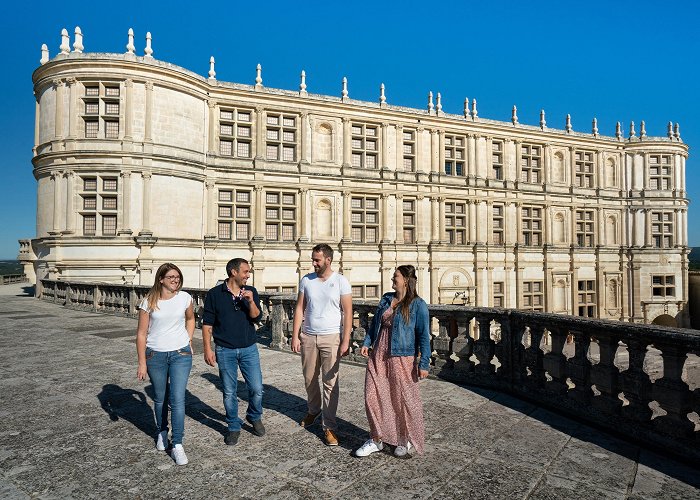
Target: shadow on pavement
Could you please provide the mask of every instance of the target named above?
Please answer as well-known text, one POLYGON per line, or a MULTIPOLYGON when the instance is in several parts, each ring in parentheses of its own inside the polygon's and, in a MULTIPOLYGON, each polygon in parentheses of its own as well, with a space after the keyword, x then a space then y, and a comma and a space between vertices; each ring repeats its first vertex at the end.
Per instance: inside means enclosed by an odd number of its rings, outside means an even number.
MULTIPOLYGON (((307 405, 306 400, 295 395, 288 393, 268 384, 263 384, 263 408, 282 414, 295 422, 299 422, 306 415, 307 405)), ((340 447, 347 449, 351 452, 365 440, 368 432, 343 419, 337 418, 338 433, 349 439, 340 439, 340 447)), ((201 377, 212 383, 223 395, 223 388, 219 377, 212 373, 203 373, 201 377)), ((323 441, 324 437, 320 419, 307 430, 323 441)), ((248 393, 244 382, 239 380, 237 394, 240 401, 248 402, 248 393)), ((252 433, 252 427, 244 420, 242 428, 252 433)))

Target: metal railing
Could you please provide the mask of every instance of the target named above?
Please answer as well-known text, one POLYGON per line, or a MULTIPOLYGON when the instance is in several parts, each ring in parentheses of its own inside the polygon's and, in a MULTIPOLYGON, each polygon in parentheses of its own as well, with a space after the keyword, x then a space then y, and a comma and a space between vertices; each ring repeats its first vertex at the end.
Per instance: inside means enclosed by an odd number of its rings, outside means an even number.
MULTIPOLYGON (((684 329, 589 319, 572 316, 501 309, 443 305, 430 305, 429 310, 433 326, 431 374, 456 383, 476 385, 506 392, 687 459, 700 461, 700 332, 684 329)), ((135 317, 137 305, 148 291, 148 287, 41 280, 41 299, 73 308, 135 317)), ((260 332, 268 338, 272 348, 289 350, 295 302, 296 297, 260 292, 263 317, 260 332)), ((352 352, 347 359, 364 364, 359 350, 376 308, 376 302, 353 301, 355 321, 352 336, 352 352)), ((203 305, 206 289, 186 289, 193 297, 197 308, 203 305)))

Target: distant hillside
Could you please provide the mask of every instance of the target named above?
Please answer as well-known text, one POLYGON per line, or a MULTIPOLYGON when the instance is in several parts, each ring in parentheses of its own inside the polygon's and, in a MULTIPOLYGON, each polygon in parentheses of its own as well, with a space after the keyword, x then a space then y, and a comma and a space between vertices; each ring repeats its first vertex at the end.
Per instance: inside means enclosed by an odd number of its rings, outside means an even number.
POLYGON ((689 255, 689 269, 695 271, 700 271, 700 247, 693 247, 689 255))
POLYGON ((19 261, 15 260, 0 260, 0 275, 22 274, 23 270, 21 265, 20 265, 19 261))

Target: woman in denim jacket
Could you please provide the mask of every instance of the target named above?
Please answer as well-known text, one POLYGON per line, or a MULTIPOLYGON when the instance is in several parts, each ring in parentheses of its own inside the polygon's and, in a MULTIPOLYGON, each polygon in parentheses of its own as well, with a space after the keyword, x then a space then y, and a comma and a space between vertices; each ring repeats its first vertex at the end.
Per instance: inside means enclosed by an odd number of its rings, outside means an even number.
POLYGON ((403 458, 413 447, 420 455, 424 445, 424 426, 422 404, 417 381, 428 377, 430 358, 430 324, 427 304, 416 293, 417 280, 414 265, 401 265, 396 270, 391 281, 395 292, 385 294, 379 304, 370 328, 365 337, 361 353, 365 357, 369 356, 365 382, 365 406, 372 436, 354 453, 360 458, 383 449, 384 443, 395 446, 394 455, 403 458))

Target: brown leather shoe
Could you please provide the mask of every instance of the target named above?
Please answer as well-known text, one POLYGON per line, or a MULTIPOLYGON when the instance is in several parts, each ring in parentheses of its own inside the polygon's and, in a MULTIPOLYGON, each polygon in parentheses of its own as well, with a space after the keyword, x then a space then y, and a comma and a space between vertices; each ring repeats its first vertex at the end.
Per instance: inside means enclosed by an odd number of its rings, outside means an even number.
POLYGON ((304 418, 300 421, 299 425, 302 427, 308 427, 315 423, 315 422, 321 413, 320 411, 319 413, 315 414, 307 413, 304 418))
POLYGON ((325 441, 328 446, 338 446, 338 439, 334 431, 330 429, 325 429, 324 434, 325 432, 325 441))

